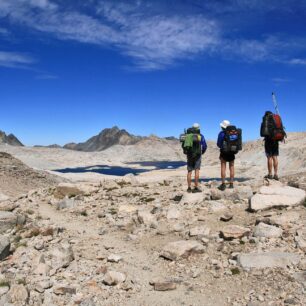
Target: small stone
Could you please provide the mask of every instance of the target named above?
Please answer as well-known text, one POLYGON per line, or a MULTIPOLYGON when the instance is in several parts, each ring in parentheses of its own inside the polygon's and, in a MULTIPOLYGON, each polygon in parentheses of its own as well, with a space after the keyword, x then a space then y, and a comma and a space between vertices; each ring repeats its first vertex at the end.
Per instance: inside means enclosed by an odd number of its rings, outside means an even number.
POLYGON ((76 294, 76 288, 74 288, 70 286, 62 284, 63 285, 56 285, 53 289, 53 293, 57 295, 65 295, 67 294, 72 295, 76 294))
POLYGON ((74 199, 70 198, 66 198, 68 197, 65 198, 59 202, 57 204, 57 209, 60 210, 68 208, 74 208, 76 205, 76 203, 74 199))
POLYGON ((173 261, 178 259, 181 258, 186 258, 193 254, 199 254, 204 253, 205 249, 202 244, 201 244, 196 241, 188 241, 180 240, 182 241, 171 242, 166 245, 163 249, 160 256, 173 261))
POLYGON ((277 238, 282 236, 283 231, 282 229, 275 226, 269 225, 262 222, 260 222, 255 228, 253 233, 255 237, 260 237, 273 238, 277 238))
POLYGON ((17 222, 17 217, 14 213, 5 211, 0 211, 0 234, 2 234, 6 232, 8 230, 12 229, 16 226, 17 222))
POLYGON ((155 283, 154 284, 154 290, 157 291, 166 291, 175 290, 176 288, 176 283, 172 282, 157 282, 155 283))
POLYGON ((236 225, 229 225, 225 227, 224 227, 222 231, 221 232, 221 236, 225 239, 238 239, 243 237, 249 235, 250 231, 250 229, 236 225))
POLYGON ((181 217, 181 213, 176 206, 171 206, 168 210, 167 215, 167 219, 170 220, 175 219, 179 219, 181 217))
POLYGON ((220 220, 226 222, 227 222, 233 219, 233 215, 229 213, 226 213, 220 217, 220 220))
POLYGON ((210 228, 209 228, 205 226, 198 226, 196 227, 195 227, 191 229, 190 228, 189 236, 193 237, 196 236, 200 236, 198 237, 205 236, 209 236, 210 232, 210 228))
POLYGON ((29 296, 29 294, 27 288, 23 285, 13 285, 8 293, 8 298, 11 303, 18 305, 23 305, 27 303, 29 296))
POLYGON ((112 254, 108 256, 107 261, 110 262, 117 263, 121 261, 122 259, 123 258, 119 255, 115 254, 112 254))
POLYGON ((2 260, 6 258, 8 255, 9 257, 10 251, 10 242, 8 238, 4 236, 1 236, 0 239, 0 260, 2 260))
POLYGON ((107 234, 109 232, 104 228, 99 228, 98 233, 98 234, 102 236, 103 235, 107 234))
POLYGON ((109 286, 113 286, 117 285, 121 283, 124 283, 126 279, 126 275, 120 272, 112 271, 108 271, 105 275, 104 280, 103 278, 103 283, 109 286))

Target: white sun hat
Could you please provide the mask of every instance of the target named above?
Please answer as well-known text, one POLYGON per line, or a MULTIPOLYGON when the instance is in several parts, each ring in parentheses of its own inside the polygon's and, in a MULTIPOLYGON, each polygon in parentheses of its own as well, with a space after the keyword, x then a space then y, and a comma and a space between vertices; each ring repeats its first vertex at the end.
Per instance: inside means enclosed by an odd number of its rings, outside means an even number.
POLYGON ((193 126, 193 128, 198 129, 200 129, 200 124, 198 123, 194 123, 193 126))
POLYGON ((220 124, 221 128, 222 128, 226 129, 229 125, 230 127, 231 122, 230 124, 230 121, 226 120, 223 120, 220 124))

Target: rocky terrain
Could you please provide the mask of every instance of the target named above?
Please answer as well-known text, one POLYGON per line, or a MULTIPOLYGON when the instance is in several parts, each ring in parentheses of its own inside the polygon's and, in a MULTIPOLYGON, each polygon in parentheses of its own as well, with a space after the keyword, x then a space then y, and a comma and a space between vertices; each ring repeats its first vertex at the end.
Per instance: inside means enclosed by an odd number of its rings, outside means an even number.
POLYGON ((98 183, 85 183, 79 184, 61 183, 55 187, 41 188, 16 197, 0 196, 0 259, 0 305, 9 305, 187 305, 305 305, 306 271, 305 191, 272 181, 253 180, 237 184, 234 190, 218 191, 216 180, 201 184, 202 193, 185 193, 185 181, 178 178, 153 182, 144 182, 130 175, 116 180, 102 180, 98 183))
POLYGON ((44 171, 37 171, 30 168, 24 164, 19 160, 6 153, 0 152, 0 192, 4 193, 7 195, 16 195, 20 194, 25 193, 33 189, 45 187, 53 186, 64 180, 57 176, 49 174, 44 171))
POLYGON ((2 131, 0 131, 0 144, 7 144, 13 146, 23 146, 23 145, 18 139, 15 135, 12 134, 6 135, 6 133, 2 131))
POLYGON ((120 178, 111 176, 82 174, 58 177, 53 170, 62 167, 90 166, 104 164, 125 166, 127 162, 148 160, 183 160, 184 156, 175 139, 145 139, 133 145, 115 145, 101 152, 81 152, 56 148, 31 148, 0 145, 0 150, 8 152, 0 155, 0 305, 89 306, 98 305, 245 305, 252 306, 305 305, 306 277, 306 192, 305 133, 289 134, 288 142, 281 145, 281 182, 260 179, 265 173, 265 159, 260 141, 247 143, 237 157, 237 182, 234 189, 221 192, 217 189, 219 173, 218 152, 214 143, 209 143, 209 149, 203 159, 201 193, 186 193, 185 168, 147 172, 138 176, 128 175, 120 178))

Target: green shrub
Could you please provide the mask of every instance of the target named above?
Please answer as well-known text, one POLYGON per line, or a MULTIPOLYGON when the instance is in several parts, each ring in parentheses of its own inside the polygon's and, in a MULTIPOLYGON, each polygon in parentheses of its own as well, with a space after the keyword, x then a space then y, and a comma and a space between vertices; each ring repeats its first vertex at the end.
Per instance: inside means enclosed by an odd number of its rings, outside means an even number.
POLYGON ((240 274, 240 270, 236 267, 231 269, 232 275, 239 275, 240 274))

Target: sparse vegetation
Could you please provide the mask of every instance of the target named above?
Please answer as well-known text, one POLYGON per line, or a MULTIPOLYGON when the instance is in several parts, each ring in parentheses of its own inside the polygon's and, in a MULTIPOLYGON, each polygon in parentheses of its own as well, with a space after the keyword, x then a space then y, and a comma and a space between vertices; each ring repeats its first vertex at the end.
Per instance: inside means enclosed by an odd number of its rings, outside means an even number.
POLYGON ((27 209, 26 212, 26 214, 31 215, 33 215, 35 213, 34 210, 30 209, 27 209))
POLYGON ((152 202, 156 199, 152 197, 146 198, 148 197, 144 197, 139 200, 143 201, 147 203, 152 202))
POLYGON ((231 269, 232 275, 239 275, 240 273, 240 272, 239 268, 236 267, 231 269))
POLYGON ((3 281, 0 281, 0 287, 10 287, 10 282, 5 280, 1 280, 3 281))
POLYGON ((81 216, 87 217, 88 216, 88 212, 86 210, 82 210, 80 213, 81 216))
POLYGON ((26 279, 22 278, 24 279, 19 279, 17 280, 17 284, 22 285, 24 285, 25 287, 26 283, 26 279))

